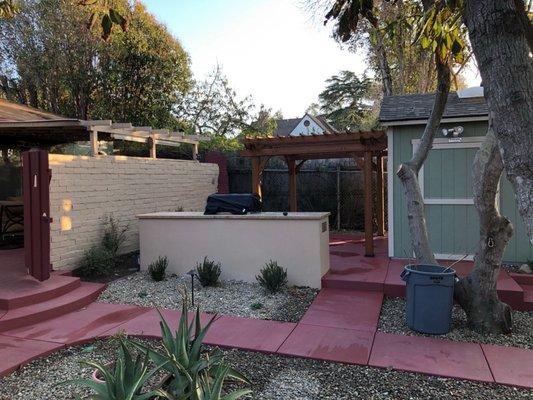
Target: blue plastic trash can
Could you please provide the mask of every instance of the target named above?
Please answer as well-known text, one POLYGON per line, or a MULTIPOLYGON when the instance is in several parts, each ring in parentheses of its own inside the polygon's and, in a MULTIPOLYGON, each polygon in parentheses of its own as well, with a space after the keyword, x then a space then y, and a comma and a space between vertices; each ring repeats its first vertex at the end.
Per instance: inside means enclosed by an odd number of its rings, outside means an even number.
POLYGON ((454 284, 456 276, 455 271, 438 265, 406 265, 400 277, 406 282, 406 314, 407 324, 410 329, 423 333, 432 334, 444 334, 450 331, 452 322, 454 284))

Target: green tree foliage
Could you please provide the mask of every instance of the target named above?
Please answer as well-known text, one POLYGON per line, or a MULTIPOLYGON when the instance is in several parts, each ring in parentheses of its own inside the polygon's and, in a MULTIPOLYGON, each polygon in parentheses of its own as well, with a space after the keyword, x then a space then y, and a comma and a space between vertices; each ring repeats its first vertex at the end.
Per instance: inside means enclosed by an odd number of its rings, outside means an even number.
POLYGON ((157 22, 141 3, 136 3, 133 10, 128 16, 129 26, 125 32, 115 32, 110 38, 100 58, 99 66, 100 74, 99 84, 95 92, 95 105, 92 115, 98 118, 129 122, 138 126, 146 125, 158 128, 177 128, 178 121, 172 112, 173 107, 181 96, 189 90, 191 83, 191 73, 189 67, 189 59, 178 40, 173 37, 164 26, 157 22))
POLYGON ((371 113, 373 102, 369 97, 374 81, 365 76, 359 77, 354 72, 348 71, 341 71, 338 75, 334 75, 326 81, 326 88, 319 94, 320 111, 325 114, 328 121, 339 130, 355 130, 368 120, 371 113))
POLYGON ((103 118, 143 125, 174 127, 178 122, 173 115, 172 108, 178 96, 189 88, 191 77, 188 57, 178 41, 138 3, 131 8, 126 0, 117 0, 112 2, 113 9, 130 22, 127 31, 115 30, 106 44, 100 39, 101 27, 96 24, 91 30, 87 29, 87 23, 94 10, 65 0, 23 0, 18 3, 20 8, 13 18, 0 20, 0 91, 6 98, 66 116, 91 119, 103 118))

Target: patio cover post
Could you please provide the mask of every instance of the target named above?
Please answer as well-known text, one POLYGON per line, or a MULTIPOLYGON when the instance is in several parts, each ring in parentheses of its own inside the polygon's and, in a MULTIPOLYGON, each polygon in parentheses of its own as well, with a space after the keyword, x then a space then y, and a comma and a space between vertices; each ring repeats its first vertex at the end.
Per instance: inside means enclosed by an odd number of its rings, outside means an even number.
POLYGON ((364 152, 364 218, 365 240, 365 256, 374 257, 373 228, 372 195, 372 152, 368 150, 364 152))
POLYGON ((95 129, 91 129, 90 132, 90 146, 91 156, 93 156, 93 157, 98 155, 99 148, 98 139, 98 131, 95 129))
POLYGON ((156 145, 155 135, 152 133, 149 138, 148 142, 150 149, 150 158, 155 159, 157 158, 157 154, 156 145))
POLYGON ((377 170, 376 171, 376 191, 377 213, 377 235, 382 237, 385 233, 384 208, 384 188, 383 181, 384 183, 383 174, 384 170, 383 165, 383 156, 380 152, 376 157, 377 170))

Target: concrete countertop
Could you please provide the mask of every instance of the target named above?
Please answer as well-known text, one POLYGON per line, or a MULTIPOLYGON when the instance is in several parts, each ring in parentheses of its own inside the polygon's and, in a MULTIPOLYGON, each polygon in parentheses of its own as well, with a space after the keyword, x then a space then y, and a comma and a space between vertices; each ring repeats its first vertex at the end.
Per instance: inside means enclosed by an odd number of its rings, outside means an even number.
POLYGON ((321 220, 326 218, 331 214, 328 212, 288 212, 286 216, 281 212, 270 212, 252 213, 244 215, 221 214, 211 215, 205 215, 201 212, 158 212, 154 213, 136 215, 140 219, 220 219, 251 220, 321 220))

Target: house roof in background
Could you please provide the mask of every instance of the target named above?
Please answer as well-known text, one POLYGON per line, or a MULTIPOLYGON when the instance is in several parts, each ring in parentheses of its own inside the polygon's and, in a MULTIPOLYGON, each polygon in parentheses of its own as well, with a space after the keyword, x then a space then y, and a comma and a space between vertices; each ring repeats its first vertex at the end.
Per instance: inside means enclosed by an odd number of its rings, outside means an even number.
MULTIPOLYGON (((379 121, 386 124, 390 122, 413 120, 424 120, 428 118, 432 109, 435 97, 435 93, 429 94, 416 94, 406 95, 388 96, 383 99, 380 111, 379 117, 379 121)), ((449 94, 443 118, 476 117, 488 116, 488 111, 484 97, 473 97, 461 98, 454 92, 449 94)))
POLYGON ((4 99, 0 99, 0 122, 25 122, 48 121, 63 121, 67 120, 72 121, 76 121, 73 119, 66 118, 24 105, 8 101, 4 99))
POLYGON ((274 136, 287 136, 291 133, 301 120, 303 118, 294 118, 290 119, 280 119, 276 120, 277 127, 274 133, 274 136))
POLYGON ((325 115, 314 116, 310 114, 306 113, 303 117, 299 118, 285 119, 280 119, 276 120, 277 127, 274 133, 274 137, 284 137, 289 136, 291 132, 295 129, 298 124, 305 116, 309 116, 313 121, 328 133, 334 133, 338 131, 326 120, 325 115))

